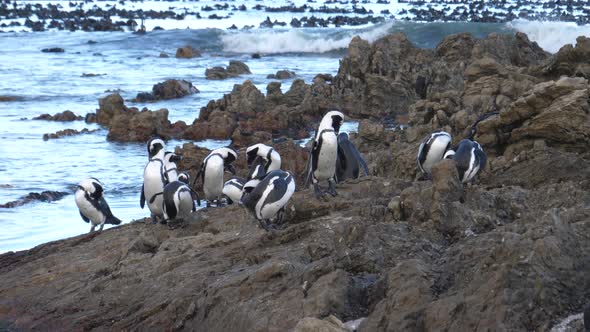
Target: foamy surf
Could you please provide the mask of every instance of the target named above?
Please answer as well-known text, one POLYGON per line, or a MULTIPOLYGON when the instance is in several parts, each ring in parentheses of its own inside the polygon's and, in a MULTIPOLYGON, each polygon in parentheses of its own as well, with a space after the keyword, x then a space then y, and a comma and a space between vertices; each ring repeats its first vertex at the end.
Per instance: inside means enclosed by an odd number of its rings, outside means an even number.
POLYGON ((319 34, 317 29, 297 29, 281 30, 263 29, 233 32, 229 32, 221 36, 224 51, 228 52, 245 53, 265 53, 269 54, 288 53, 322 53, 347 48, 352 38, 357 35, 370 42, 386 35, 393 26, 393 22, 390 22, 363 29, 355 29, 334 31, 334 33, 327 33, 323 29, 319 34))
POLYGON ((518 20, 507 24, 511 27, 516 30, 527 34, 530 40, 537 42, 544 50, 555 54, 560 48, 566 44, 570 44, 575 45, 577 36, 590 36, 590 25, 577 25, 576 23, 568 22, 548 22, 536 21, 518 20))

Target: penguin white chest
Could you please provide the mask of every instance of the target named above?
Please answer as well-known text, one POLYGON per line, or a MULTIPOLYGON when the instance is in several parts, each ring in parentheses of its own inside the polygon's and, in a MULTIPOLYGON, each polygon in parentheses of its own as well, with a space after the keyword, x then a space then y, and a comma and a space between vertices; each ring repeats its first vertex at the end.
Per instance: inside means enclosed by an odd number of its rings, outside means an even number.
POLYGON ((151 160, 146 166, 144 172, 144 194, 150 210, 154 215, 161 216, 163 215, 163 197, 162 195, 164 186, 163 175, 163 165, 161 161, 157 160, 151 160), (151 200, 155 195, 155 200, 151 200))
POLYGON ((204 194, 206 199, 213 200, 211 199, 216 199, 222 195, 222 192, 224 183, 223 179, 224 167, 224 162, 222 158, 217 156, 212 156, 214 157, 208 159, 205 170, 203 185, 204 194))
POLYGON ((80 211, 80 213, 90 220, 93 225, 97 225, 101 224, 106 220, 106 216, 95 207, 85 196, 85 191, 78 189, 75 194, 75 201, 80 211))
POLYGON ((327 180, 333 177, 335 173, 337 154, 337 138, 334 132, 326 132, 322 134, 322 144, 319 151, 318 156, 317 167, 313 174, 318 181, 327 180))

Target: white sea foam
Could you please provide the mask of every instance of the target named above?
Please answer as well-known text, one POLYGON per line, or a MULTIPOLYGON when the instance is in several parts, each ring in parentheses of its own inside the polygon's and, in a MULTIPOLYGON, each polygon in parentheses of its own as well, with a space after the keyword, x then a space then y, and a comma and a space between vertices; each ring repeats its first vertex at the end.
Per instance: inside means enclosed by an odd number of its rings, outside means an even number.
POLYGON ((221 37, 223 43, 224 51, 243 53, 322 53, 347 47, 353 37, 357 35, 366 40, 371 42, 387 34, 394 23, 390 22, 362 30, 350 30, 345 33, 341 33, 336 36, 325 34, 314 34, 313 30, 303 29, 278 30, 266 29, 261 29, 254 31, 249 31, 229 32, 221 37))
POLYGON ((509 26, 521 32, 526 33, 531 40, 536 42, 544 49, 549 52, 553 53, 557 52, 560 48, 566 44, 576 44, 576 38, 581 35, 590 36, 590 25, 577 25, 576 23, 564 22, 546 22, 534 21, 519 20, 509 23, 509 26))

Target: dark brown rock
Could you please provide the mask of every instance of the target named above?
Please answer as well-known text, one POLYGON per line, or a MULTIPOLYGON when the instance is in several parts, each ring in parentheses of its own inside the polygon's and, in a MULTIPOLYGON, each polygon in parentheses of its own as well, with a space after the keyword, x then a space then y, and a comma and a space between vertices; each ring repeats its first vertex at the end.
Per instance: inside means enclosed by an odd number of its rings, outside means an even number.
POLYGON ((197 93, 200 91, 192 85, 192 83, 185 80, 173 80, 171 79, 153 86, 152 92, 156 99, 171 99, 183 97, 192 94, 197 93))
POLYGON ((224 68, 219 66, 211 68, 207 68, 205 72, 206 78, 210 80, 219 80, 226 79, 232 77, 236 77, 245 74, 251 74, 248 66, 241 61, 231 60, 227 68, 224 68))
POLYGON ((111 141, 128 142, 147 142, 151 136, 159 136, 165 138, 170 138, 169 132, 170 124, 168 120, 168 109, 162 109, 157 111, 152 111, 144 110, 140 112, 134 113, 129 112, 117 115, 111 120, 107 140, 111 141))
POLYGON ((64 137, 68 136, 72 136, 91 133, 98 131, 98 129, 90 130, 86 128, 85 128, 80 131, 72 129, 69 129, 61 130, 55 133, 47 134, 47 133, 43 135, 43 140, 46 141, 50 139, 55 139, 64 137))
POLYGON ((283 80, 292 78, 296 76, 295 72, 287 70, 280 70, 275 73, 276 74, 271 74, 267 75, 267 78, 270 79, 276 79, 283 80))
POLYGON ((201 55, 200 51, 196 49, 189 45, 185 46, 177 49, 175 57, 178 58, 186 58, 188 59, 196 57, 200 57, 201 55))
POLYGON ((109 126, 113 117, 123 114, 129 111, 127 107, 125 106, 123 98, 117 93, 115 93, 99 99, 99 108, 97 111, 97 123, 104 126, 109 126))
POLYGON ((67 122, 72 121, 83 120, 84 118, 80 116, 78 116, 72 112, 68 110, 65 111, 60 113, 57 113, 53 116, 49 114, 43 114, 37 117, 33 118, 33 120, 38 120, 57 121, 62 121, 67 122))
POLYGON ((44 191, 40 193, 36 193, 32 192, 25 196, 15 201, 8 202, 3 204, 0 204, 0 208, 12 208, 24 205, 34 201, 49 202, 55 201, 59 200, 69 194, 65 192, 53 191, 44 191))

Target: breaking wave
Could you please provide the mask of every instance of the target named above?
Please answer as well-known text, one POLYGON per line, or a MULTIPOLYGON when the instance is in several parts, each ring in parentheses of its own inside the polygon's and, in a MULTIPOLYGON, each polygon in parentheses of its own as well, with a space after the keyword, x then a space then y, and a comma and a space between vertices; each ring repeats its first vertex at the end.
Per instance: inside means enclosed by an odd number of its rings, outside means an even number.
POLYGON ((590 36, 590 25, 578 25, 572 22, 548 22, 534 21, 518 20, 507 24, 511 27, 516 30, 527 34, 530 40, 537 42, 544 50, 553 53, 557 52, 560 48, 566 44, 570 44, 575 45, 577 36, 590 36))
POLYGON ((347 48, 352 38, 357 35, 366 40, 371 42, 389 33, 394 23, 390 22, 363 29, 332 30, 328 29, 300 29, 278 30, 263 30, 231 32, 221 36, 224 51, 242 53, 265 53, 269 54, 284 53, 324 53, 336 50, 347 48))

